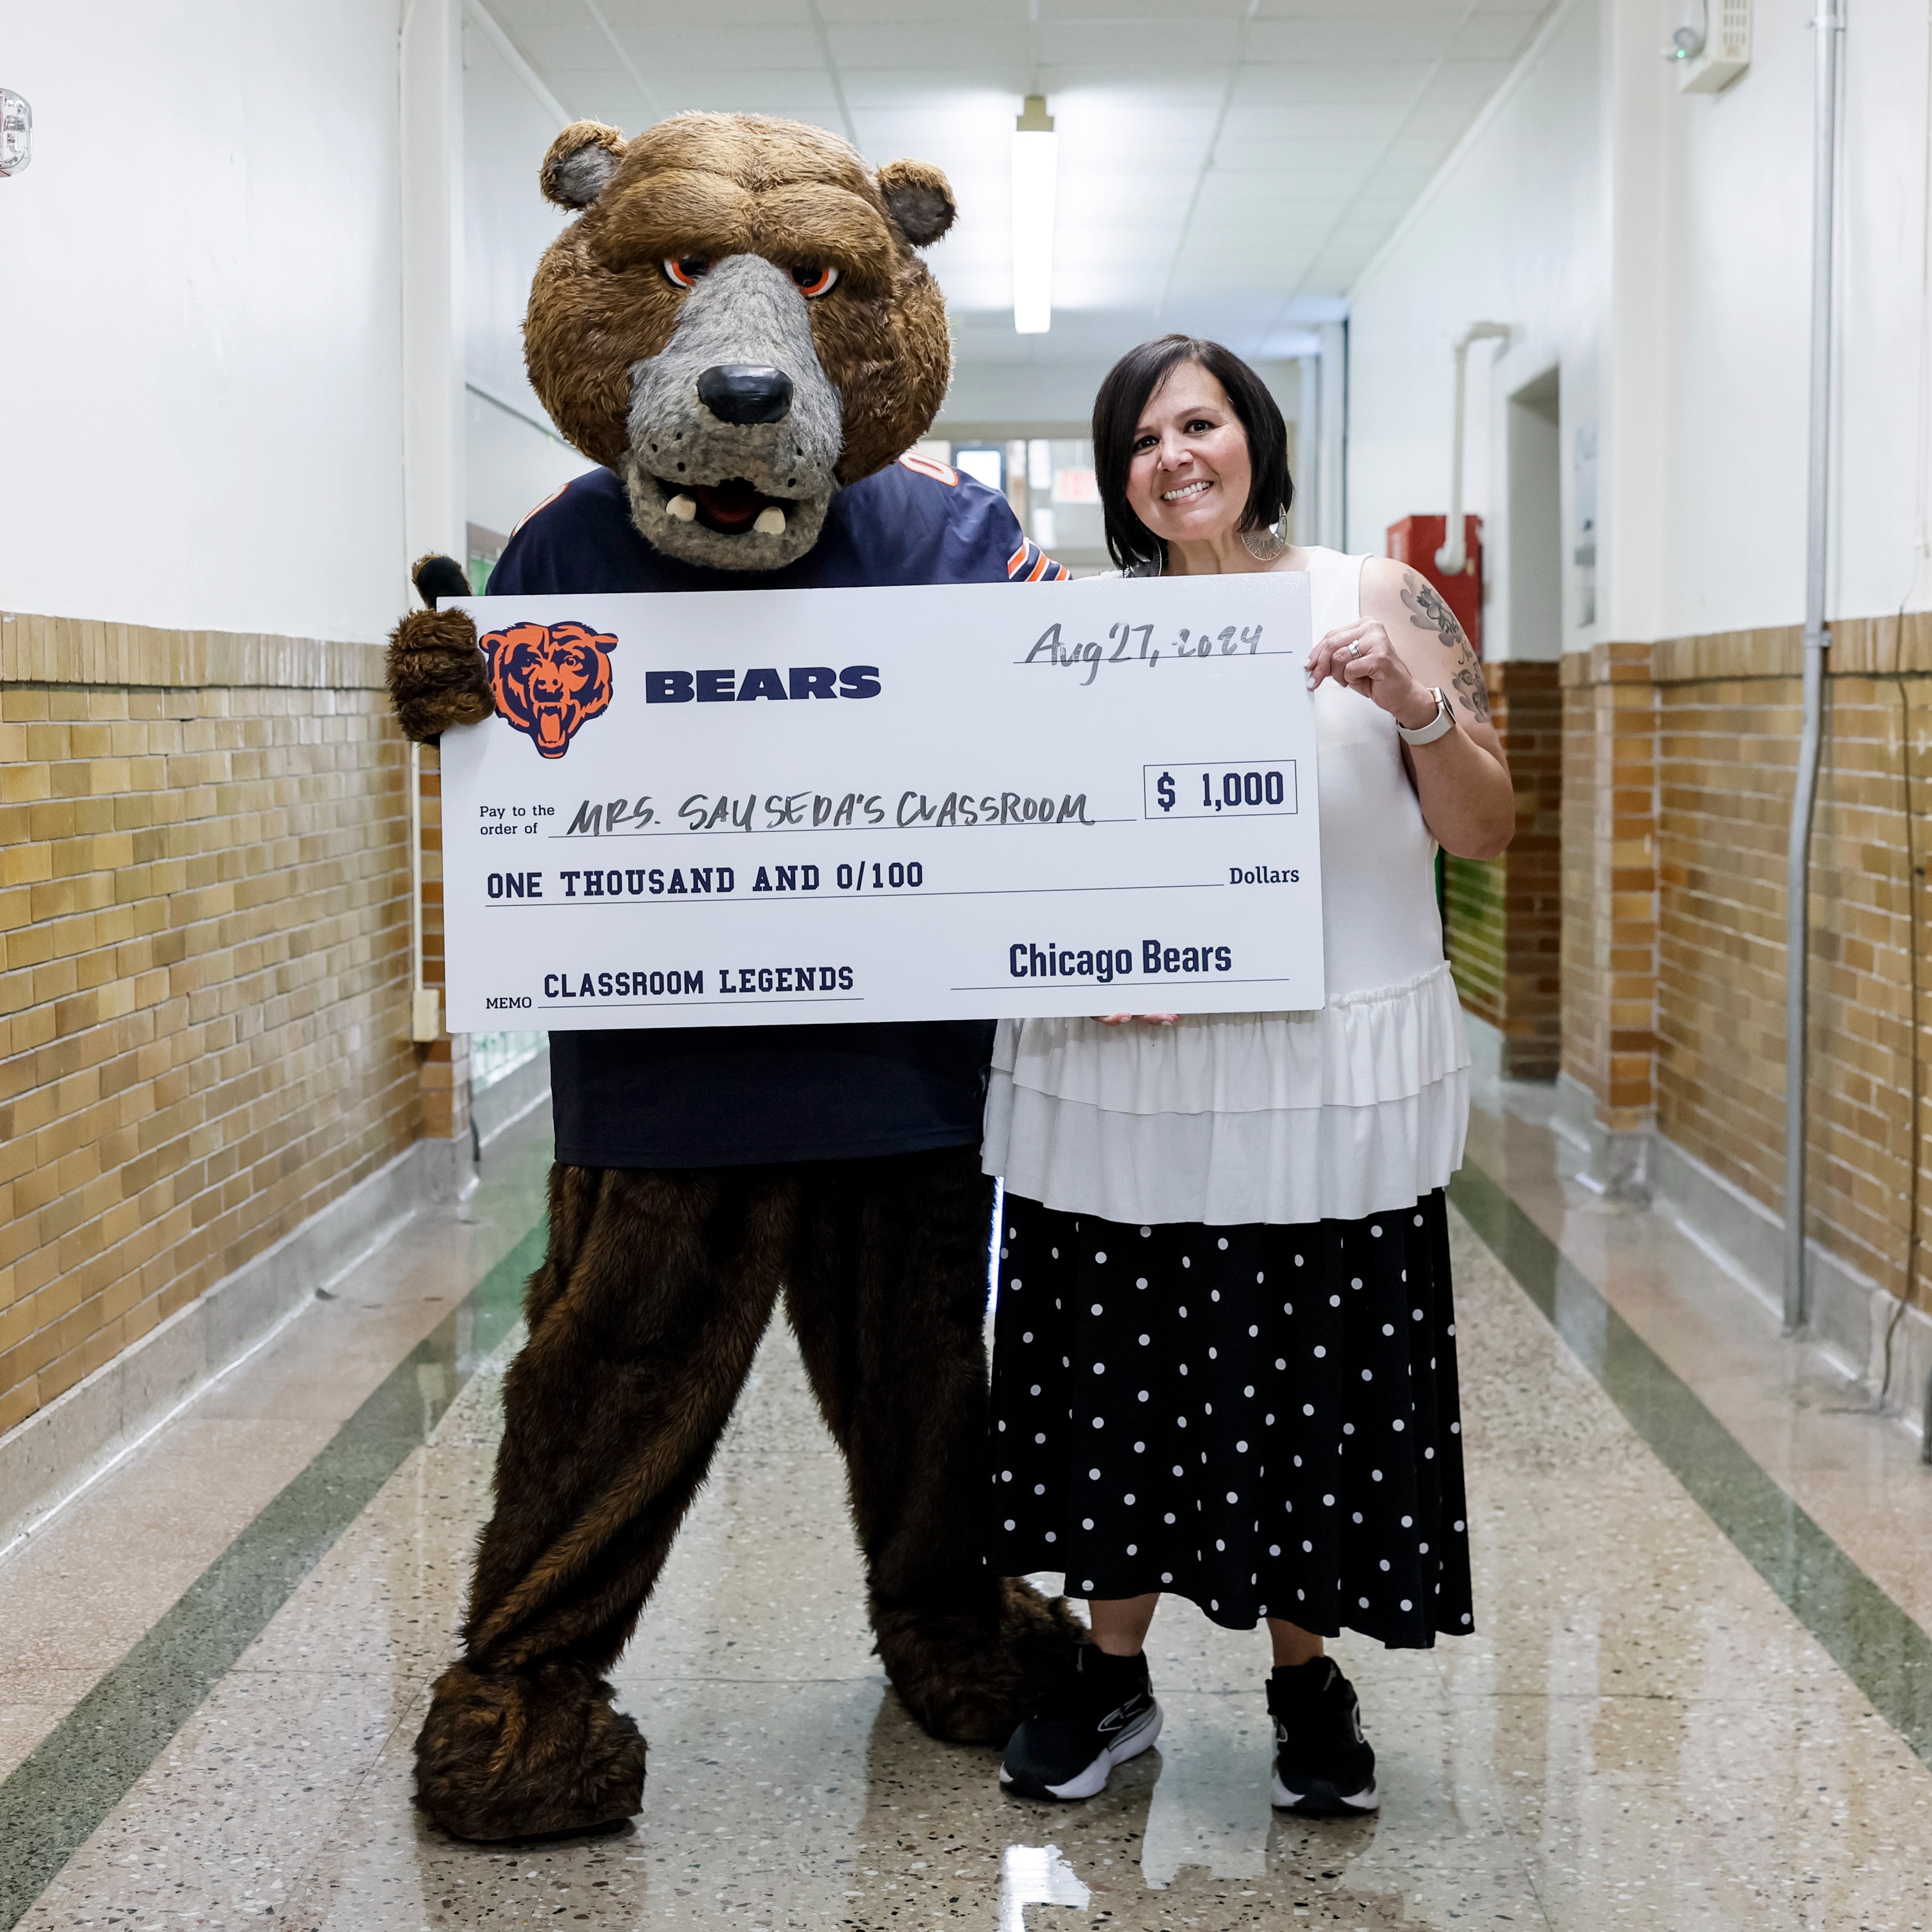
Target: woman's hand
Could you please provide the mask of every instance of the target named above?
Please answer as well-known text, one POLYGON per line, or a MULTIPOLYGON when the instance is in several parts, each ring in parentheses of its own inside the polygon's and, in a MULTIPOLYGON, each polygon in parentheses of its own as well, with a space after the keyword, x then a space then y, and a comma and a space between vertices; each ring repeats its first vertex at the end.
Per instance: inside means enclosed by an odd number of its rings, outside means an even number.
POLYGON ((1430 723, 1438 710, 1432 691, 1418 682, 1394 646, 1382 622, 1370 620, 1329 632, 1317 643, 1305 663, 1308 687, 1312 692, 1328 677, 1365 695, 1401 725, 1415 730, 1430 723))
POLYGON ((1311 691, 1328 676, 1366 697, 1401 727, 1418 730, 1437 715, 1430 688, 1438 686, 1450 704, 1455 728, 1420 747, 1402 743, 1401 756, 1432 836, 1451 855, 1474 859, 1492 858, 1508 847, 1515 826, 1516 802, 1503 746, 1491 720, 1484 672, 1444 598, 1418 573, 1394 560, 1371 557, 1364 560, 1360 585, 1361 620, 1324 634, 1306 662, 1311 691))
POLYGON ((1100 1024, 1109 1026, 1118 1026, 1137 1018, 1151 1024, 1177 1024, 1179 1016, 1173 1013, 1149 1013, 1138 1015, 1123 1012, 1106 1016, 1095 1016, 1100 1024))

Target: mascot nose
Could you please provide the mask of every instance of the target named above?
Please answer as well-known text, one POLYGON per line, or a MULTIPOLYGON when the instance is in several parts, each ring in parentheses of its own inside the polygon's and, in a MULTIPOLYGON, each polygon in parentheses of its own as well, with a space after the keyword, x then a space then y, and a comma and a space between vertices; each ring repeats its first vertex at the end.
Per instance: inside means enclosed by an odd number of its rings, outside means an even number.
POLYGON ((782 421, 788 414, 793 396, 793 382, 782 370, 766 365, 722 364, 706 368, 698 377, 698 388, 700 398, 712 415, 724 422, 742 425, 767 424, 782 421))

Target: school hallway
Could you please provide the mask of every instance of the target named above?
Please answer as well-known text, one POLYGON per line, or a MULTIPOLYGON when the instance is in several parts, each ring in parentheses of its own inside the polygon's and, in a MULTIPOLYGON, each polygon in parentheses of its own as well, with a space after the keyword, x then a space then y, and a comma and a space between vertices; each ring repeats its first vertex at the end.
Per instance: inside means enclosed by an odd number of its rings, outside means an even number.
MULTIPOLYGON (((1932 1931, 1932 8, 1898 0, 278 0, 278 5, 0 4, 0 261, 7 266, 0 568, 0 1930, 565 1927, 1203 1932, 1279 1927, 1932 1931), (1194 1377, 1174 1425, 1289 1479, 1310 1540, 1205 1529, 1177 1561, 1382 1612, 1461 1623, 1461 1536, 1473 1562, 1473 1633, 1395 1652, 1344 1630, 1381 1809, 1322 1823, 1272 1807, 1269 1643, 1169 1598, 1146 1646, 1166 1728, 1090 1802, 1049 1807, 1003 1790, 998 1748, 937 1743, 920 1724, 1010 1736, 1071 1633, 1012 1597, 992 1639, 974 1322, 982 1186, 1174 1245, 1198 1318, 1222 1249, 1415 1207, 1432 1283, 1466 1077, 1474 1113, 1448 1202, 1456 1354, 1392 1251, 1298 1302, 1382 1352, 1260 1348, 1246 1272, 1188 1348, 1109 1295, 1065 1298, 1106 1345, 1056 1348, 1014 1282, 1000 1380, 1039 1408, 1003 1442, 1060 1456, 1060 1370, 1161 1418, 1123 1359, 1194 1377), (612 1679, 650 1748, 640 1810, 580 1836, 494 1841, 457 1834, 628 1815, 638 1751, 598 1697, 596 1657, 668 1547, 668 1564, 612 1679), (475 1631, 463 1630, 532 1274, 550 1256, 512 1472, 475 1631), (680 1486, 746 1360, 751 1379, 682 1526, 680 1486), (1186 1024, 1058 1036, 1118 1004, 1186 1024), (842 1451, 782 1311, 795 1292, 842 1451), (1262 1043, 1194 1060, 1192 1023, 1262 1043), (1172 440, 1226 467, 1166 483, 1172 440), (1371 1402, 1402 1454, 1363 1456, 1371 1402)), ((1094 1511, 1045 1520, 1108 1459, 1055 1463, 994 1570, 1112 1536, 1079 1598, 1169 1574, 1159 1540, 1251 1485, 1156 1497, 1178 1450, 1094 1511)), ((1086 1651, 1028 1745, 1123 1678, 1086 1651)), ((1312 1750, 1304 1690, 1345 1713, 1341 1686, 1282 1677, 1282 1748, 1312 1750)))
POLYGON ((839 1458, 815 1413, 789 1333, 774 1324, 719 1459, 616 1681, 652 1745, 644 1810, 631 1827, 576 1841, 459 1844, 428 1828, 410 1805, 411 1742, 452 1640, 488 1485, 522 1280, 538 1258, 548 1120, 540 1104, 488 1148, 472 1220, 421 1216, 27 1540, 1 1568, 0 1922, 26 1927, 387 1928, 550 1924, 695 1928, 1430 1927, 1913 1928, 1932 1920, 1932 1490, 1912 1436, 1823 1351, 1781 1341, 1774 1314, 1657 1210, 1610 1204, 1572 1178, 1579 1156, 1548 1125, 1549 1088, 1483 1081, 1454 1220, 1478 1628, 1430 1652, 1387 1652, 1346 1635, 1334 1648, 1360 1687, 1384 1796, 1378 1816, 1319 1823, 1270 1811, 1264 1644, 1168 1600, 1148 1646, 1168 1724, 1159 1743, 1088 1804, 1049 1808, 1001 1794, 994 1751, 934 1744, 907 1718, 872 1655, 839 1458))

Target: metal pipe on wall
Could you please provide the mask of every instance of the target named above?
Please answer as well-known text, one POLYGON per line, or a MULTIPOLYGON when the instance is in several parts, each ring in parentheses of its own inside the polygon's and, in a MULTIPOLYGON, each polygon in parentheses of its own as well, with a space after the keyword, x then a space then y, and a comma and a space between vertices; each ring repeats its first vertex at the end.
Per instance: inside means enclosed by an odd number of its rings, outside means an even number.
POLYGON ((1838 56, 1844 22, 1840 0, 1817 0, 1814 29, 1814 200, 1802 728, 1787 851, 1786 1120, 1784 1250, 1784 1320, 1787 1334, 1802 1330, 1810 1314, 1805 1243, 1808 979, 1808 864, 1821 746, 1825 657, 1832 640, 1826 625, 1838 56))
POLYGON ((1478 340, 1507 340, 1510 333, 1508 326, 1493 322, 1473 322, 1454 344, 1451 481, 1449 509, 1445 524, 1445 540, 1435 558, 1438 568, 1448 575, 1461 574, 1468 566, 1462 512, 1467 360, 1469 348, 1478 340))

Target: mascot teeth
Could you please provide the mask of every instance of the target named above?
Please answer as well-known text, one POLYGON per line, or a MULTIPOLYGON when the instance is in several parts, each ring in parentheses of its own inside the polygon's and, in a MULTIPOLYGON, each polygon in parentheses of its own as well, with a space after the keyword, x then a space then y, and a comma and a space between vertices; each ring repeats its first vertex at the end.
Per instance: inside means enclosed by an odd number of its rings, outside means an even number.
POLYGON ((666 506, 668 514, 677 520, 688 523, 696 518, 697 506, 694 500, 687 494, 680 494, 671 497, 666 506))
POLYGON ((783 535, 787 526, 785 512, 774 504, 766 507, 758 514, 753 526, 756 532, 770 537, 783 535))

